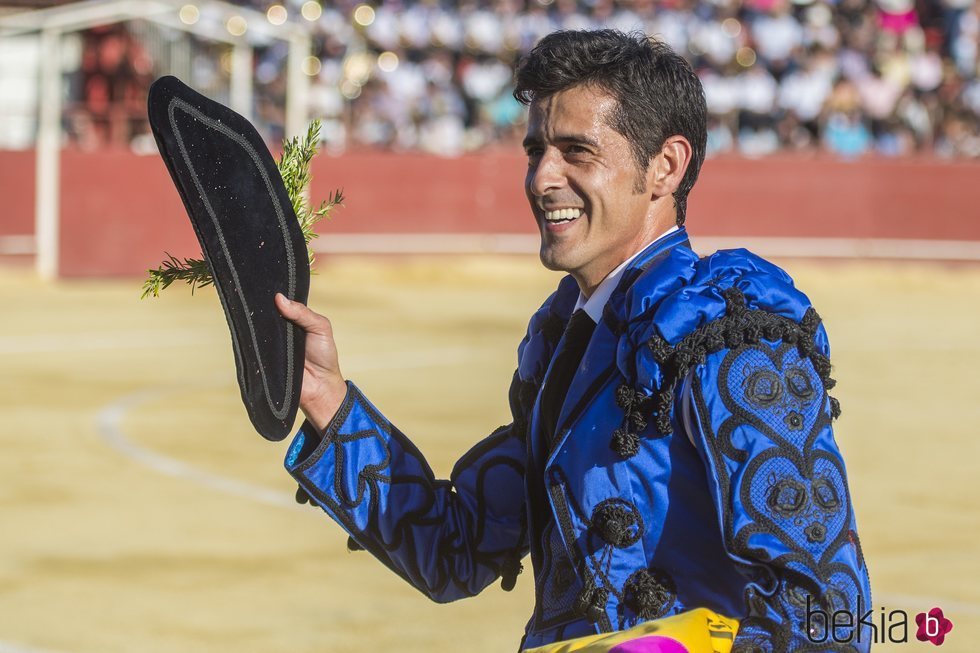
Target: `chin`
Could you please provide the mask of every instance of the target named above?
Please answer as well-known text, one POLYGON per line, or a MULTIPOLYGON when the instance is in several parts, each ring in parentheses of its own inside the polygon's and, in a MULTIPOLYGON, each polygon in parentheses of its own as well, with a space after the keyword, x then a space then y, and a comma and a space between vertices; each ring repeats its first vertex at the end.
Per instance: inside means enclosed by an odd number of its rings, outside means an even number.
POLYGON ((553 271, 569 272, 572 269, 567 260, 559 254, 542 247, 539 253, 539 258, 543 266, 547 269, 553 271))
POLYGON ((552 261, 544 257, 540 257, 541 262, 543 267, 551 271, 565 271, 564 268, 552 261))

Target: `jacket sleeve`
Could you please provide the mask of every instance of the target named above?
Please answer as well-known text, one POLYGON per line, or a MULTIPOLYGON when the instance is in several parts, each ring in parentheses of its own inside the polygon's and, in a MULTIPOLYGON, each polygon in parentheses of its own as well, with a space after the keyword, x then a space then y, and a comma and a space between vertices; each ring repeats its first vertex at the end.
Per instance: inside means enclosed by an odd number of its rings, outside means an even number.
POLYGON ((868 650, 872 633, 859 619, 871 610, 869 581, 857 534, 844 463, 833 435, 832 422, 839 412, 838 403, 826 393, 832 386, 826 336, 812 308, 801 324, 761 311, 743 310, 718 327, 718 339, 702 338, 709 345, 693 355, 701 362, 691 366, 680 395, 690 434, 703 459, 728 554, 747 577, 744 614, 736 616, 742 619, 733 651, 868 650))
MULTIPOLYGON (((528 552, 524 485, 525 447, 523 430, 513 424, 500 427, 458 460, 449 480, 437 480, 419 450, 371 404, 354 384, 349 382, 346 399, 322 436, 305 423, 289 448, 284 465, 307 495, 346 530, 355 542, 434 601, 446 602, 477 594, 501 575, 505 589, 511 589, 521 568, 519 560, 528 552)), ((511 411, 517 411, 516 396, 520 383, 516 376, 511 391, 511 411)))

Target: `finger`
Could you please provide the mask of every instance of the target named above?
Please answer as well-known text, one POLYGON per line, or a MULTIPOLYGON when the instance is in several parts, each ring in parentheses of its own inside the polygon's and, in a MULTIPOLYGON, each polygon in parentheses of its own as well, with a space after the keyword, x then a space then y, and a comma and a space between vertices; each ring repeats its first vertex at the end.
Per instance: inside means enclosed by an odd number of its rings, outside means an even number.
POLYGON ((330 324, 326 317, 316 313, 300 302, 291 301, 281 293, 276 293, 275 298, 275 303, 281 315, 306 331, 310 333, 329 335, 330 331, 330 324))

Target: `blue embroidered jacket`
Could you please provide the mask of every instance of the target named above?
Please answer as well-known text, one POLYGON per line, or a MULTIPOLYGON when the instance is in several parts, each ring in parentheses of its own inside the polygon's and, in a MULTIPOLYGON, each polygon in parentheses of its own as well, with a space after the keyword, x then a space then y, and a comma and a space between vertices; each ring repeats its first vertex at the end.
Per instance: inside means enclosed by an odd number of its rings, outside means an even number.
POLYGON ((350 383, 347 398, 322 438, 305 425, 288 450, 286 467, 303 489, 363 547, 434 601, 449 601, 476 594, 499 577, 511 588, 529 551, 535 572, 536 604, 522 646, 529 647, 624 627, 702 606, 741 620, 734 651, 867 650, 872 634, 857 621, 870 606, 869 580, 857 535, 844 466, 830 426, 840 409, 827 392, 832 386, 827 338, 816 312, 784 271, 744 250, 722 251, 701 260, 690 248, 683 228, 651 245, 630 264, 605 308, 562 405, 552 446, 540 432, 540 393, 579 292, 569 276, 531 319, 509 395, 514 422, 495 431, 459 460, 448 480, 437 480, 418 449, 350 383), (849 611, 851 627, 830 628, 831 614, 849 611))

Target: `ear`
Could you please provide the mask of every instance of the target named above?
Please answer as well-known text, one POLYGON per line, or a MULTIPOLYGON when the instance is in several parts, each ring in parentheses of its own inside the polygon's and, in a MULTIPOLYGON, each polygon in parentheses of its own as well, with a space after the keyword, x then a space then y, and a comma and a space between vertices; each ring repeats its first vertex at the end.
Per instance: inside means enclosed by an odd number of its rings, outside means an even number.
POLYGON ((653 198, 669 196, 673 194, 679 186, 690 163, 693 151, 689 141, 681 135, 673 135, 666 139, 662 148, 651 160, 647 172, 648 187, 653 198))

